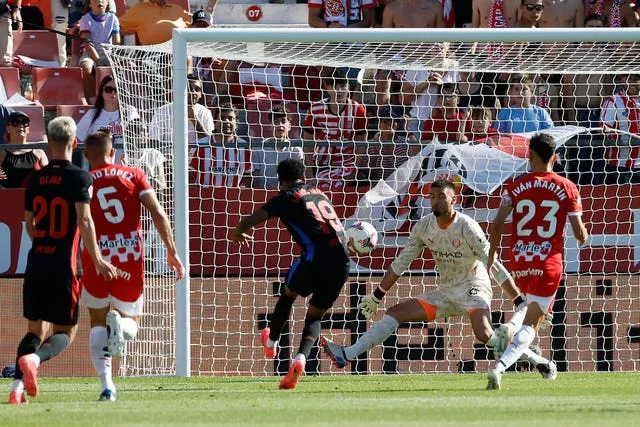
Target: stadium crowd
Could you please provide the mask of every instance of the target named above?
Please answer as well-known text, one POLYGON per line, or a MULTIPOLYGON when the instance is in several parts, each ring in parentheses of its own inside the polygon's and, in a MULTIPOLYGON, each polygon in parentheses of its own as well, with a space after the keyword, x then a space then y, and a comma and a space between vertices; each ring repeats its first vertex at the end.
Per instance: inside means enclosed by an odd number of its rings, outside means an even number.
MULTIPOLYGON (((345 186, 374 183, 385 178, 425 144, 481 142, 490 137, 536 131, 564 125, 614 128, 628 133, 609 133, 597 144, 591 135, 582 148, 581 141, 563 154, 563 166, 570 178, 581 184, 640 182, 640 149, 631 144, 629 134, 640 134, 640 75, 537 75, 399 70, 380 70, 259 64, 211 58, 190 57, 188 67, 189 170, 191 182, 203 186, 240 186, 268 188, 276 187, 275 165, 284 158, 302 158, 308 166, 307 178, 323 189, 339 189, 345 186)), ((171 156, 171 104, 157 105, 149 115, 128 105, 120 109, 119 96, 102 43, 121 43, 121 35, 134 35, 137 44, 146 45, 169 41, 173 28, 204 28, 212 26, 216 0, 210 0, 206 8, 191 14, 187 4, 176 4, 163 0, 146 0, 128 7, 122 1, 88 0, 80 3, 67 0, 36 1, 0 0, 0 58, 4 67, 19 66, 24 96, 28 97, 30 67, 14 56, 11 24, 16 31, 50 28, 73 36, 58 35, 59 66, 83 70, 78 85, 85 101, 83 117, 78 118, 78 140, 98 129, 108 129, 119 143, 125 130, 123 123, 144 134, 141 148, 156 147, 155 159, 171 156)), ((320 28, 366 27, 412 28, 435 27, 543 28, 548 27, 607 27, 640 26, 639 12, 632 0, 472 0, 465 1, 417 0, 350 0, 349 4, 332 0, 309 0, 308 25, 320 28)), ((25 172, 39 167, 46 159, 30 150, 1 150, 0 186, 13 187, 24 181, 25 172)), ((0 139, 13 144, 27 142, 31 123, 41 119, 23 112, 19 117, 4 105, 0 107, 0 139)), ((439 47, 443 63, 455 68, 455 49, 443 43, 439 47)), ((599 49, 598 45, 584 45, 585 52, 599 49)), ((474 46, 491 53, 493 46, 474 46)), ((36 106, 42 98, 35 92, 36 106)), ((132 164, 140 159, 125 159, 132 164)))

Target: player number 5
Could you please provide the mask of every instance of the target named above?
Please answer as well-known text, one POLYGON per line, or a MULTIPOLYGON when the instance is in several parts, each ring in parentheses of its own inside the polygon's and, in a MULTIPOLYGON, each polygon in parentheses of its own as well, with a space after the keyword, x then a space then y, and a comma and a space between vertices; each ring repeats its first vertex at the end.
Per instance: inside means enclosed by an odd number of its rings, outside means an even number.
POLYGON ((121 222, 124 218, 124 210, 121 202, 119 199, 115 198, 108 199, 108 196, 117 192, 116 188, 112 186, 101 188, 96 193, 100 206, 104 213, 105 218, 111 223, 116 224, 121 222))

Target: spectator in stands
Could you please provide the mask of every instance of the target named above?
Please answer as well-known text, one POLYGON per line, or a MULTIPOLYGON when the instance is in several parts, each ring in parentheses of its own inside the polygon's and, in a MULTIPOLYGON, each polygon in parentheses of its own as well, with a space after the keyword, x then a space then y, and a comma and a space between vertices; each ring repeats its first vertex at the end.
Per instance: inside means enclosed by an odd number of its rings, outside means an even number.
POLYGON ((279 184, 277 173, 277 166, 283 160, 292 158, 304 160, 304 154, 301 146, 292 146, 289 137, 289 133, 291 129, 291 120, 285 106, 279 103, 273 107, 270 113, 273 135, 263 141, 263 147, 260 149, 253 147, 251 160, 253 171, 253 181, 252 186, 255 188, 278 188, 279 184))
POLYGON ((480 74, 475 72, 460 72, 460 80, 457 84, 457 91, 459 94, 458 107, 462 110, 469 109, 475 107, 487 107, 493 118, 500 108, 500 103, 495 93, 493 84, 487 84, 479 81, 480 74))
POLYGON ((420 149, 419 144, 408 140, 406 132, 399 131, 403 121, 390 107, 382 107, 378 113, 378 131, 368 143, 366 153, 358 157, 357 170, 358 182, 373 186, 381 179, 387 179, 394 171, 411 157, 417 154, 420 149))
POLYGON ((86 112, 82 117, 78 123, 78 128, 76 136, 80 142, 84 142, 88 135, 100 130, 108 130, 111 134, 114 145, 117 145, 115 163, 120 164, 124 154, 122 147, 122 125, 124 121, 139 119, 140 116, 135 108, 129 105, 125 106, 124 111, 126 115, 124 119, 120 114, 120 102, 118 98, 118 90, 116 87, 116 83, 112 75, 108 75, 101 81, 93 108, 86 112))
POLYGON ((556 0, 544 0, 544 13, 538 24, 539 27, 553 28, 564 27, 584 27, 584 5, 583 0, 566 0, 561 2, 556 0))
POLYGON ((191 18, 191 14, 178 5, 169 3, 167 0, 150 0, 135 4, 120 17, 121 33, 125 35, 130 34, 136 34, 138 41, 140 45, 148 45, 162 43, 172 39, 172 28, 187 28, 191 18))
POLYGON ((471 122, 469 119, 469 111, 463 112, 459 111, 458 106, 458 95, 456 91, 456 85, 452 83, 442 84, 439 99, 439 107, 433 109, 431 118, 426 121, 423 130, 421 141, 426 142, 430 142, 435 138, 442 143, 461 143, 468 142, 467 134, 471 132, 471 122))
POLYGON ((535 85, 531 76, 519 74, 514 74, 509 81, 509 87, 507 95, 507 107, 500 110, 494 127, 501 133, 518 133, 538 131, 555 126, 548 112, 542 108, 532 104, 532 99, 535 85))
POLYGON ((226 101, 218 107, 214 118, 215 128, 214 135, 199 140, 199 147, 190 149, 189 156, 190 182, 197 184, 202 187, 251 187, 252 180, 251 150, 246 146, 247 142, 237 136, 237 112, 234 106, 226 101))
POLYGON ((14 0, 13 6, 10 6, 6 0, 2 0, 0 3, 0 67, 12 67, 13 51, 12 22, 17 22, 17 30, 22 31, 21 0, 14 0))
POLYGON ((469 140, 475 142, 500 134, 497 130, 491 126, 492 122, 492 116, 490 108, 480 107, 475 107, 471 109, 470 117, 471 121, 471 132, 469 136, 469 140))
MULTIPOLYGON (((4 188, 25 188, 33 172, 48 164, 48 160, 44 150, 38 149, 0 149, 0 168, 3 172, 4 178, 0 183, 4 188)), ((9 115, 5 133, 4 140, 9 144, 26 144, 29 131, 29 126, 30 120, 27 114, 20 111, 15 111, 9 115)))
POLYGON ((5 142, 4 138, 6 133, 6 129, 9 117, 12 112, 13 111, 6 107, 2 104, 0 104, 0 143, 4 143, 5 142))
POLYGON ((608 27, 616 28, 624 26, 633 26, 634 17, 630 13, 628 4, 623 4, 625 0, 584 0, 584 10, 585 16, 596 14, 603 15, 608 27))
POLYGON ((79 65, 83 71, 85 97, 92 103, 95 99, 95 66, 109 66, 110 64, 102 44, 120 44, 120 25, 117 16, 113 13, 109 13, 109 8, 107 0, 89 0, 90 11, 82 16, 79 22, 80 30, 79 36, 92 41, 82 43, 83 52, 79 61, 79 65))
POLYGON ((638 6, 639 3, 638 0, 627 0, 622 7, 622 14, 623 26, 628 27, 636 27, 640 26, 640 14, 638 6))
POLYGON ((613 183, 624 184, 629 182, 640 183, 640 148, 637 137, 640 133, 640 74, 631 74, 626 77, 626 84, 615 94, 606 100, 603 105, 601 120, 604 128, 612 133, 607 139, 609 146, 606 153, 606 158, 610 160, 606 170, 608 174, 605 183, 613 183), (616 129, 626 133, 615 133, 616 129), (630 134, 636 135, 634 142, 630 134))
POLYGON ((473 28, 503 28, 515 26, 517 21, 518 5, 517 0, 473 0, 472 7, 473 7, 472 24, 473 28))
POLYGON ((526 28, 536 28, 538 25, 543 13, 545 6, 543 0, 521 0, 520 9, 520 16, 517 22, 513 27, 526 28))
POLYGON ((445 23, 443 13, 443 6, 441 0, 407 0, 403 1, 393 1, 385 7, 383 15, 382 28, 441 28, 445 27, 445 23))
MULTIPOLYGON (((436 104, 440 90, 440 86, 445 83, 456 83, 460 80, 460 76, 457 71, 439 72, 432 72, 425 70, 407 70, 404 74, 404 79, 401 90, 404 105, 411 105, 410 115, 411 119, 408 125, 408 130, 415 133, 416 137, 420 139, 420 132, 424 127, 424 123, 431 117, 432 109, 436 104)), ((441 49, 443 64, 446 67, 455 68, 455 62, 451 57, 448 43, 442 43, 438 45, 441 49)))
POLYGON ((309 26, 319 28, 326 28, 362 27, 366 28, 372 26, 372 20, 374 16, 375 0, 309 0, 308 5, 309 9, 308 18, 308 22, 309 26))
POLYGON ((341 70, 334 70, 330 76, 325 79, 325 84, 329 97, 325 99, 312 103, 303 126, 303 139, 316 141, 315 149, 305 145, 305 172, 308 179, 316 178, 317 186, 322 189, 340 188, 356 178, 356 156, 366 151, 364 144, 353 145, 366 140, 367 121, 365 107, 349 97, 348 81, 345 73, 341 70), (338 145, 327 145, 328 142, 338 143, 338 145))
MULTIPOLYGON (((202 104, 203 96, 203 85, 198 76, 194 74, 187 75, 188 81, 188 88, 189 92, 187 98, 188 126, 188 138, 187 143, 191 145, 195 144, 198 140, 210 136, 214 130, 214 123, 212 114, 210 110, 202 104)), ((149 125, 149 135, 152 140, 156 140, 162 148, 169 151, 164 155, 169 154, 172 148, 170 142, 172 137, 173 127, 173 103, 169 103, 157 109, 149 125)))

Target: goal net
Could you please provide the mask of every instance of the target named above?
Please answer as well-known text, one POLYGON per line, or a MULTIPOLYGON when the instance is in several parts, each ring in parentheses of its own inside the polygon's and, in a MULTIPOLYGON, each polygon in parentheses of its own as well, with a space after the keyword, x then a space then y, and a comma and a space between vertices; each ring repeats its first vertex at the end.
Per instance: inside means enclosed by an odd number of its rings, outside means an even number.
MULTIPOLYGON (((310 172, 309 178, 328 195, 345 224, 364 219, 379 229, 379 246, 368 256, 352 257, 351 274, 340 297, 322 321, 322 333, 339 343, 351 344, 373 324, 358 313, 358 299, 370 292, 405 244, 413 222, 430 212, 428 196, 430 182, 440 177, 454 180, 459 195, 456 208, 476 219, 486 231, 499 204, 502 187, 528 168, 525 156, 529 138, 540 130, 554 135, 558 145, 557 171, 578 184, 590 239, 582 249, 567 232, 565 276, 554 305, 552 324, 535 339, 544 356, 554 360, 561 371, 636 370, 640 361, 640 285, 637 274, 640 260, 638 167, 640 136, 640 46, 626 30, 578 31, 395 30, 353 31, 270 29, 218 29, 175 31, 173 44, 148 47, 113 46, 109 52, 122 108, 137 108, 140 119, 123 123, 126 154, 131 162, 146 154, 162 160, 166 186, 163 203, 175 224, 182 252, 188 251, 190 278, 172 287, 165 275, 160 241, 148 232, 146 311, 138 338, 128 346, 121 368, 123 374, 177 373, 181 375, 276 375, 286 373, 292 356, 296 355, 306 307, 304 299, 297 300, 279 343, 276 361, 265 359, 259 340, 260 330, 266 326, 290 266, 299 252, 281 223, 273 219, 254 231, 250 247, 239 247, 227 239, 237 222, 277 193, 276 164, 286 157, 302 158, 310 172)), ((455 316, 429 323, 404 324, 384 344, 371 350, 346 370, 351 373, 484 372, 493 358, 491 350, 474 339, 468 318, 455 316)), ((374 321, 396 302, 437 288, 439 280, 430 252, 425 251, 383 301, 374 321)), ((511 318, 512 305, 495 283, 491 319, 497 325, 511 318)), ((316 349, 306 365, 308 374, 337 372, 316 349)), ((529 248, 525 255, 534 256, 540 249, 529 248)), ((508 268, 508 253, 501 254, 508 268)))

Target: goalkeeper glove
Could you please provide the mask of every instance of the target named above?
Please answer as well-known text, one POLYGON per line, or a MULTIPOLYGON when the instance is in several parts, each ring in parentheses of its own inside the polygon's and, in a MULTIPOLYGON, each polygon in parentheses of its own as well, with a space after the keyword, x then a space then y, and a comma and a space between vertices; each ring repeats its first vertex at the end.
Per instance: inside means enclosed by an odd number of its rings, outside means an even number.
POLYGON ((386 293, 386 291, 379 286, 378 286, 371 295, 363 297, 358 307, 365 319, 370 320, 375 314, 377 310, 379 303, 386 293))

